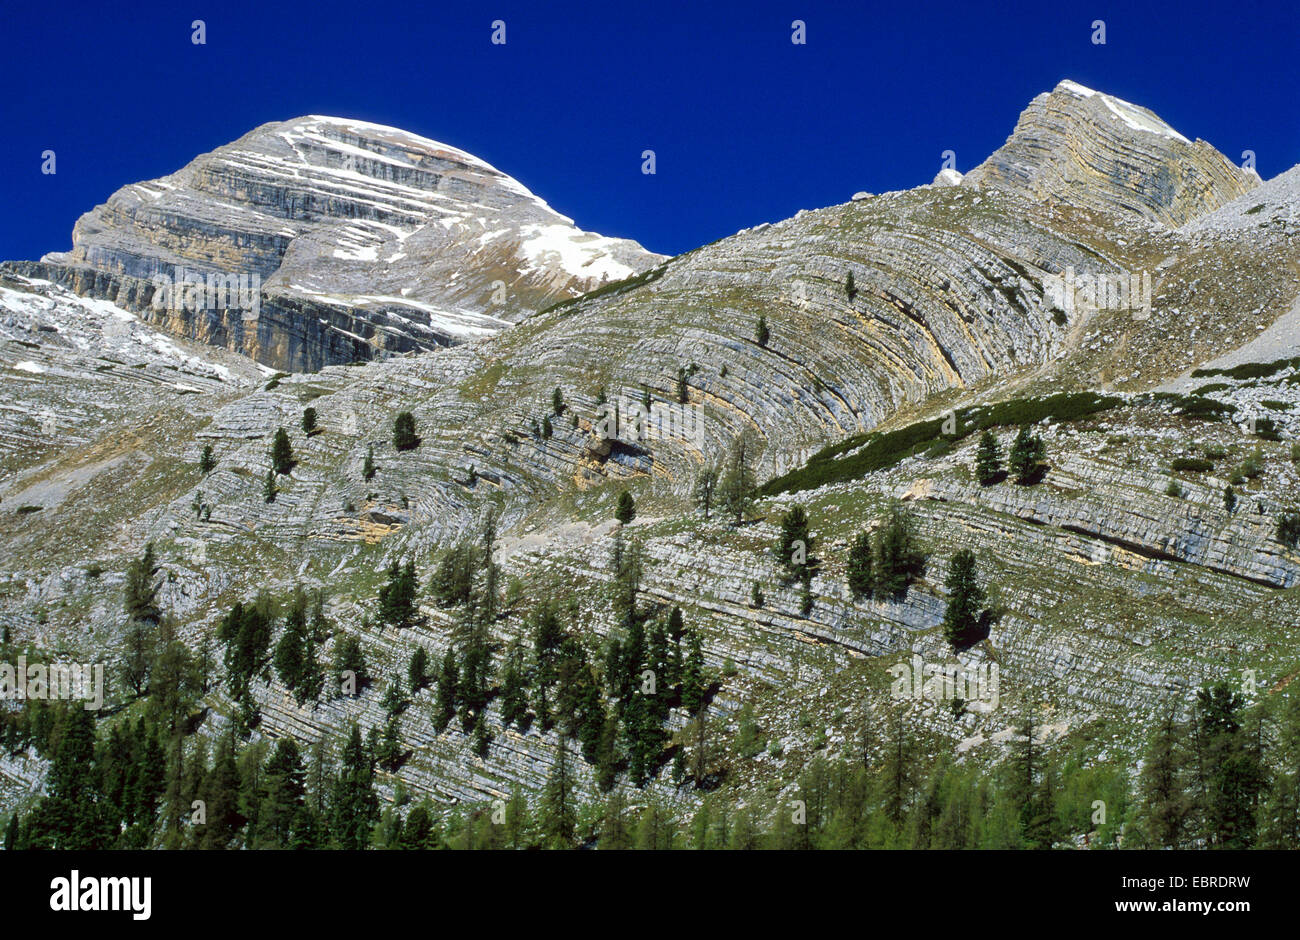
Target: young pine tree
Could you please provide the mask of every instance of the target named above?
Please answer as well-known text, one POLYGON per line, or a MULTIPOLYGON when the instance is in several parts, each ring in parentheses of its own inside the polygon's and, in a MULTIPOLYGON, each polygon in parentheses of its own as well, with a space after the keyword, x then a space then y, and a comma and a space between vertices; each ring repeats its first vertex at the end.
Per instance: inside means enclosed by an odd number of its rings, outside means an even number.
POLYGON ((294 460, 291 446, 287 432, 282 428, 278 428, 274 436, 270 454, 272 468, 276 474, 287 475, 293 470, 294 460))
POLYGON ((855 538, 850 548, 847 563, 847 583, 855 600, 862 598, 870 599, 874 596, 875 584, 873 565, 873 549, 870 537, 866 532, 861 532, 855 538))
POLYGON ((735 525, 739 526, 753 501, 755 486, 753 465, 755 460, 756 443, 749 431, 741 433, 732 443, 724 472, 718 486, 719 503, 726 512, 733 517, 735 525))
POLYGON ((622 524, 626 524, 631 522, 635 516, 635 503, 631 493, 625 490, 619 494, 615 516, 616 520, 622 524))
POLYGON ((808 567, 808 556, 811 551, 811 539, 806 511, 801 505, 795 505, 783 516, 781 523, 780 540, 778 546, 778 557, 781 563, 791 575, 798 575, 808 567))
POLYGON ((1011 448, 1009 459, 1009 467, 1019 483, 1030 483, 1036 480, 1040 472, 1040 465, 1045 455, 1045 446, 1041 436, 1031 434, 1027 426, 1022 426, 1011 448))
POLYGON ((411 693, 417 693, 427 685, 429 680, 428 669, 428 652, 424 646, 418 645, 412 655, 408 664, 408 687, 411 693))
POLYGON ((1001 472, 1001 454, 997 439, 991 431, 987 430, 982 433, 977 449, 975 470, 977 478, 981 485, 987 486, 996 482, 1001 472))
POLYGON ((706 521, 708 520, 719 478, 718 468, 711 464, 702 467, 696 479, 693 495, 696 504, 703 510, 706 521))
POLYGON ((419 445, 421 439, 417 436, 415 421, 411 411, 402 411, 394 418, 393 433, 393 439, 394 447, 400 451, 412 450, 419 445))
POLYGON ((444 731, 456 713, 458 700, 459 668, 453 651, 448 650, 442 661, 437 681, 436 700, 433 715, 433 725, 436 731, 440 732, 444 731))
POLYGON ((949 596, 943 620, 945 637, 954 648, 961 648, 975 641, 984 627, 986 616, 982 606, 985 595, 976 578, 976 557, 970 549, 961 549, 953 557, 945 583, 949 596))

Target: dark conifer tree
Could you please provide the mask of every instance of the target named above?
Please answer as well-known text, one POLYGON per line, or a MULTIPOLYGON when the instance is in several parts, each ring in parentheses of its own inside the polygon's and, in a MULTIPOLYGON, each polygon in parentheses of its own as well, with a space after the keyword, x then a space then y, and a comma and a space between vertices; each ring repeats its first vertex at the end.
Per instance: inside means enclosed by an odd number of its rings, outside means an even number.
POLYGON ((798 575, 808 567, 808 559, 812 548, 807 515, 802 505, 796 505, 782 516, 777 558, 791 575, 798 575))
POLYGON ((427 685, 429 680, 428 669, 428 652, 424 646, 418 645, 413 652, 408 664, 408 688, 413 694, 417 693, 427 685))
POLYGON ((1150 740, 1138 784, 1138 800, 1137 813, 1138 825, 1146 846, 1150 848, 1178 848, 1183 847, 1191 808, 1187 790, 1185 759, 1180 732, 1172 711, 1167 711, 1150 740))
POLYGON ((1031 434, 1028 426, 1022 426, 1013 443, 1009 457, 1009 467, 1019 483, 1028 483, 1036 480, 1040 472, 1040 465, 1045 455, 1045 446, 1041 436, 1031 434))
POLYGON ((916 542, 911 518, 906 512, 894 510, 877 537, 874 562, 876 590, 882 594, 895 597, 903 595, 911 581, 923 572, 925 557, 916 542))
POLYGON ((856 536, 850 548, 847 563, 847 583, 854 599, 866 598, 870 599, 874 596, 875 582, 873 563, 873 550, 870 538, 865 531, 856 536))
POLYGON ((372 756, 363 744, 359 727, 354 723, 341 753, 338 775, 334 785, 330 810, 331 830, 335 842, 343 849, 360 850, 368 845, 371 828, 379 816, 378 799, 373 789, 374 777, 372 756))
POLYGON ((543 730, 549 730, 554 724, 554 689, 559 677, 560 656, 565 632, 553 603, 548 599, 542 599, 531 615, 530 634, 532 638, 535 665, 533 710, 543 730))
POLYGON ((527 701, 528 679, 525 671, 522 648, 517 641, 512 644, 506 659, 501 684, 501 718, 504 725, 509 726, 513 725, 521 732, 526 732, 531 720, 527 701))
POLYGON ((287 432, 282 428, 278 428, 273 439, 270 456, 272 468, 275 473, 281 475, 287 475, 293 470, 294 460, 291 445, 287 432))
POLYGON ((572 848, 577 821, 577 809, 572 791, 574 784, 568 763, 567 742, 562 735, 558 741, 555 760, 543 796, 544 835, 550 848, 572 848))
POLYGON ((459 669, 453 651, 448 650, 442 661, 437 683, 437 691, 433 722, 435 730, 443 732, 457 712, 459 676, 459 669))
POLYGON ((95 759, 95 728, 92 713, 77 704, 62 710, 59 722, 61 729, 51 763, 47 787, 48 796, 36 808, 32 842, 35 846, 72 850, 89 850, 107 848, 111 846, 111 806, 102 791, 98 764, 95 759))
POLYGON ((616 520, 623 524, 631 523, 635 515, 635 503, 631 493, 625 490, 619 494, 615 516, 616 520))
POLYGON ((198 837, 199 848, 207 849, 223 849, 231 847, 245 820, 238 810, 238 798, 241 782, 238 769, 235 743, 232 735, 226 735, 220 739, 212 766, 205 777, 199 796, 205 807, 206 822, 198 837))
POLYGON ((954 648, 961 648, 981 638, 988 616, 983 606, 985 595, 976 578, 976 557, 970 549, 960 549, 953 557, 945 582, 948 593, 948 599, 943 620, 944 636, 954 648))
POLYGON ((369 683, 368 669, 360 641, 353 634, 342 634, 336 643, 332 669, 332 675, 337 689, 341 689, 346 677, 346 673, 353 673, 358 692, 369 683))
POLYGON ((997 439, 991 431, 985 430, 981 436, 977 449, 975 470, 978 481, 985 486, 995 483, 1002 469, 1001 464, 1001 454, 997 439))
POLYGON ((394 418, 393 437, 394 447, 399 451, 404 451, 416 448, 420 444, 420 439, 416 432, 415 419, 410 411, 402 411, 394 418))
POLYGON ((287 848, 292 845, 295 830, 302 824, 306 792, 306 774, 299 749, 293 738, 285 737, 278 741, 264 769, 264 798, 259 814, 260 825, 266 841, 276 848, 287 848))

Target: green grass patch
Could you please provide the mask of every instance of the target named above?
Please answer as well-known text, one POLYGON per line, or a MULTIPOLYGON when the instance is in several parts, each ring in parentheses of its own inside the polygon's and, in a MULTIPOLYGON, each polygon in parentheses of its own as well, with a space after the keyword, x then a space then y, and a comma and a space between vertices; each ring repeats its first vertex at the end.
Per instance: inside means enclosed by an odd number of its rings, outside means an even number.
POLYGON ((576 297, 553 304, 541 311, 539 316, 563 310, 583 301, 594 299, 602 296, 619 294, 649 284, 661 277, 672 259, 668 260, 641 273, 621 280, 608 283, 576 297))
POLYGON ((1223 376, 1240 380, 1261 378, 1273 375, 1286 369, 1300 369, 1300 357, 1292 357, 1265 363, 1247 363, 1224 369, 1194 369, 1191 373, 1191 377, 1216 376, 1223 376))
POLYGON ((955 412, 956 433, 947 436, 941 433, 946 419, 942 417, 915 423, 895 430, 857 435, 819 451, 806 465, 774 479, 759 489, 759 496, 773 496, 785 492, 795 492, 859 478, 868 473, 893 466, 907 457, 923 452, 930 456, 938 456, 951 450, 952 445, 970 435, 988 428, 1034 424, 1049 418, 1058 422, 1070 422, 1121 405, 1122 398, 1086 393, 1061 393, 1040 398, 1015 399, 984 406, 961 409, 955 412))
POLYGON ((1175 393, 1158 392, 1153 395, 1153 400, 1171 405, 1174 414, 1194 419, 1213 420, 1224 418, 1236 412, 1236 406, 1211 399, 1193 395, 1182 395, 1175 393))

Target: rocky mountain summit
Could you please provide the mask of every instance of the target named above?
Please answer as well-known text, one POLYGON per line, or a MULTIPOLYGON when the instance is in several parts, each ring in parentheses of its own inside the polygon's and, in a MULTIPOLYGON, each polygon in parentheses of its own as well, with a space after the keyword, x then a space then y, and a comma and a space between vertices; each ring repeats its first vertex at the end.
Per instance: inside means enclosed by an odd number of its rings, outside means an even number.
POLYGON ((76 222, 72 251, 46 255, 39 264, 14 264, 15 272, 47 279, 143 314, 166 332, 235 350, 276 368, 296 370, 449 344, 489 335, 543 307, 643 271, 661 259, 633 242, 583 232, 514 179, 462 150, 390 127, 341 118, 310 116, 259 127, 164 178, 126 186, 76 222), (255 299, 205 295, 189 305, 158 296, 158 286, 188 277, 228 279, 255 299))
POLYGON ((1024 111, 1006 144, 965 176, 970 185, 1005 188, 1028 193, 1034 200, 1143 217, 1175 228, 1216 209, 1259 184, 1255 173, 1238 168, 1204 140, 1190 141, 1149 110, 1067 80, 1050 92, 1037 96, 1024 111))
MULTIPOLYGON (((1006 756, 1018 718, 1032 714, 1043 747, 1128 771, 1153 720, 1206 681, 1253 671, 1264 696, 1295 679, 1300 552, 1278 534, 1300 483, 1300 358, 1277 339, 1300 315, 1299 167, 1261 184, 1202 141, 1192 143, 1149 111, 1066 81, 1030 102, 1006 145, 965 175, 945 169, 932 184, 799 213, 669 259, 573 229, 520 186, 468 155, 395 131, 318 117, 266 126, 160 182, 129 187, 80 222, 73 252, 9 269, 0 281, 0 519, 0 610, 16 641, 86 655, 118 656, 127 635, 120 591, 129 561, 152 541, 166 573, 158 598, 194 650, 208 646, 230 607, 263 591, 323 590, 332 634, 322 655, 355 638, 381 682, 359 693, 298 702, 270 667, 251 680, 263 737, 338 742, 352 721, 369 730, 397 722, 407 758, 380 781, 386 799, 410 792, 448 803, 539 793, 555 765, 560 731, 509 723, 496 697, 484 709, 492 741, 430 723, 436 692, 424 687, 395 719, 383 694, 418 647, 438 661, 463 643, 462 612, 436 603, 427 585, 436 564, 493 518, 501 577, 518 585, 488 629, 498 665, 513 642, 531 643, 530 598, 553 596, 594 661, 623 629, 610 612, 611 553, 634 538, 645 550, 639 599, 656 612, 676 606, 703 635, 703 658, 716 685, 703 711, 720 779, 739 793, 786 793, 818 756, 879 754, 877 732, 900 714, 970 765, 989 766, 1006 756), (150 310, 149 278, 173 265, 216 266, 264 274, 260 318, 160 315, 150 310), (903 509, 929 559, 904 595, 862 598, 848 588, 848 546, 903 509), (946 668, 1001 669, 999 702, 898 702, 889 669, 915 657, 946 668), (985 638, 957 651, 943 637, 953 558, 972 550, 999 617, 985 638), (700 512, 701 469, 722 466, 742 434, 753 441, 758 499, 741 522, 700 512), (976 478, 978 432, 989 429, 1006 452, 1021 426, 1042 437, 1046 466, 1036 479, 976 478), (418 622, 398 627, 376 619, 376 592, 393 563, 413 562, 421 580, 418 622), (817 563, 803 590, 777 553, 782 517, 798 505, 811 521, 817 563), (670 421, 665 434, 606 436, 599 428, 608 402, 670 421), (277 429, 287 429, 296 462, 267 500, 268 452, 277 429), (399 449, 392 433, 396 414, 410 411, 419 441, 399 449), (509 303, 491 307, 482 285, 505 280, 509 303), (635 518, 614 522, 622 492, 635 497, 635 518), (379 349, 421 352, 346 365, 379 349)), ((18 806, 40 785, 46 764, 27 751, 0 759, 1 801, 18 806)), ((217 739, 241 706, 219 677, 205 693, 199 734, 217 739)), ((703 797, 662 774, 646 789, 687 812, 703 797)), ((692 747, 680 708, 665 722, 673 746, 692 747)), ((574 779, 594 788, 594 769, 575 759, 574 779)))

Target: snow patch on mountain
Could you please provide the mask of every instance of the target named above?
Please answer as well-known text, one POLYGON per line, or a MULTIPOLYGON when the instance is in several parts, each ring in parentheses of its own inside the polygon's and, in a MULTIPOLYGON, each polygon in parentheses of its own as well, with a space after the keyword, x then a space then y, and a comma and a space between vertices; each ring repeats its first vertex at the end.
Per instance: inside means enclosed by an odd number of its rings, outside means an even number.
POLYGON ((1111 113, 1132 129, 1158 135, 1190 144, 1189 140, 1150 112, 1131 103, 1115 97, 1101 93, 1069 80, 1062 80, 1056 88, 1072 93, 1078 97, 1089 98, 1097 95, 1111 113))

